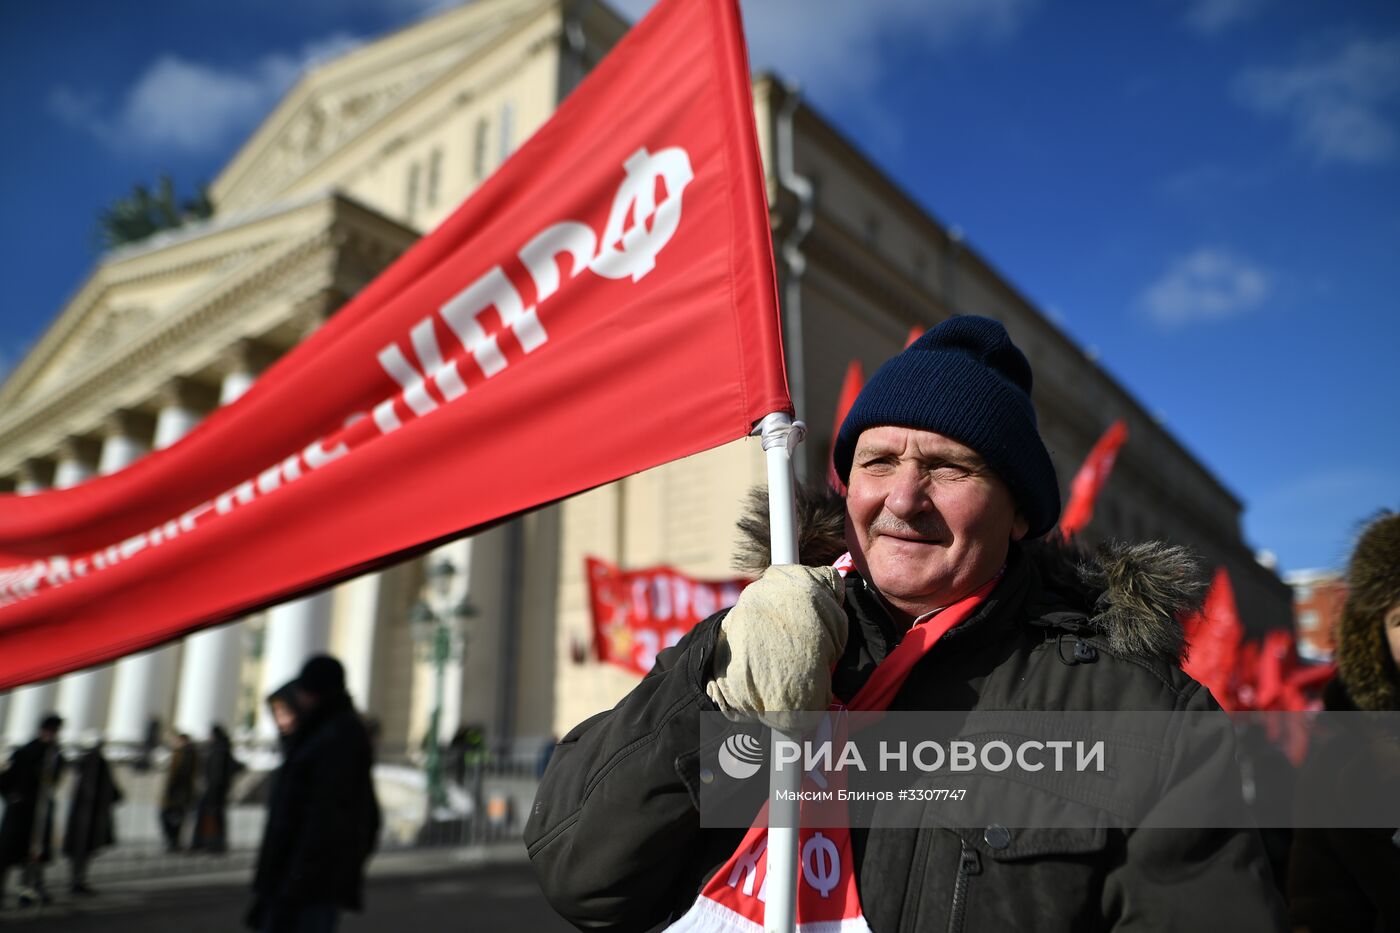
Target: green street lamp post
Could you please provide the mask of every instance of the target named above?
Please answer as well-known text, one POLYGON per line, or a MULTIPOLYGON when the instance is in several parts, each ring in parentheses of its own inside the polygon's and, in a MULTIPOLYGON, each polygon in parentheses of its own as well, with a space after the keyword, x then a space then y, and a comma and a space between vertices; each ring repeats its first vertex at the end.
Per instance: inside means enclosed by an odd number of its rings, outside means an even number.
POLYGON ((443 777, 440 732, 445 696, 446 665, 453 657, 460 623, 476 613, 465 597, 455 606, 447 606, 457 569, 452 562, 444 558, 430 566, 426 574, 421 598, 411 608, 409 619, 417 642, 424 647, 427 658, 434 667, 434 700, 425 739, 425 773, 427 784, 427 818, 430 823, 434 815, 446 807, 448 802, 443 777))

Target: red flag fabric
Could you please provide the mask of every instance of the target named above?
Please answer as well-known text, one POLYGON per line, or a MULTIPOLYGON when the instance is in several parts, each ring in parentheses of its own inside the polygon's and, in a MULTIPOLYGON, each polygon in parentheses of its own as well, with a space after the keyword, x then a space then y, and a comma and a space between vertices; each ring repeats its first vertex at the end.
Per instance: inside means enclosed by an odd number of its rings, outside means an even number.
POLYGON ((1243 628, 1238 615, 1228 572, 1222 567, 1217 569, 1201 610, 1186 620, 1184 625, 1188 646, 1188 658, 1182 669, 1210 690, 1217 702, 1226 710, 1238 709, 1239 705, 1235 692, 1234 675, 1243 635, 1243 628))
POLYGON ((615 564, 588 556, 585 560, 592 616, 595 652, 599 660, 617 665, 640 675, 646 675, 653 667, 658 652, 677 643, 694 625, 721 609, 732 606, 749 580, 745 578, 710 581, 696 579, 665 565, 623 572, 615 564))
POLYGON ((840 428, 861 390, 865 380, 862 363, 856 358, 849 363, 841 388, 834 417, 831 447, 827 456, 828 472, 828 481, 831 488, 844 495, 845 487, 836 472, 834 464, 834 454, 836 441, 840 428))
POLYGON ((791 410, 782 365, 771 240, 737 0, 662 0, 616 47, 536 134, 468 201, 292 352, 267 371, 239 401, 212 414, 181 441, 118 472, 67 490, 0 498, 0 689, 89 666, 320 588, 529 509, 746 435, 765 414, 791 410))
POLYGON ((1086 527, 1092 517, 1095 502, 1113 467, 1118 453, 1127 438, 1126 423, 1120 419, 1112 424, 1091 450, 1072 483, 1070 500, 1065 509, 1061 518, 1059 529, 1062 536, 1068 538, 1076 534, 1086 527))

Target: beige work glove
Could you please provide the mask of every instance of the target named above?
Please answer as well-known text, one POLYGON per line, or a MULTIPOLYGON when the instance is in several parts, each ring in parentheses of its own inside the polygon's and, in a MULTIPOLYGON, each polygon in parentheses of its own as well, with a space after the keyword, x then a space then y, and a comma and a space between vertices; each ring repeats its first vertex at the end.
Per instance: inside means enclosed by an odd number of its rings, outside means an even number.
POLYGON ((848 633, 846 616, 843 610, 844 581, 833 567, 770 566, 759 579, 746 588, 721 624, 714 660, 714 675, 705 690, 716 705, 731 718, 752 717, 783 731, 797 733, 816 723, 832 702, 831 670, 845 648, 848 633), (793 715, 800 711, 816 711, 806 715, 793 715))

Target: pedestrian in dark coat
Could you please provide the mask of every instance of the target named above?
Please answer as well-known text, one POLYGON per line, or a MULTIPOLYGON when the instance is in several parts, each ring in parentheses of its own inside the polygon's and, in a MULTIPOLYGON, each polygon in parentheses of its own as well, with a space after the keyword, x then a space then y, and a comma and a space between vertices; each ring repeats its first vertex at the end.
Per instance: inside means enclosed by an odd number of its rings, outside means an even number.
POLYGON ((204 757, 202 773, 202 789, 196 813, 194 833, 190 848, 215 853, 224 853, 227 849, 227 801, 234 779, 243 766, 233 754, 229 736, 220 724, 212 727, 210 741, 204 757))
POLYGON ((161 799, 160 818, 168 852, 176 852, 182 849, 182 831, 190 810, 195 802, 197 767, 196 751, 188 734, 181 733, 176 735, 167 769, 166 777, 161 799))
MULTIPOLYGON (((1289 906, 1294 929, 1303 933, 1367 933, 1400 930, 1400 826, 1379 826, 1371 828, 1300 828, 1295 832, 1289 870, 1289 906)), ((1323 692, 1327 711, 1389 713, 1400 711, 1400 514, 1389 513, 1371 523, 1359 539, 1347 570, 1348 595, 1337 630, 1336 658, 1339 674, 1323 692)), ((1306 800, 1325 795, 1346 799, 1369 799, 1362 795, 1387 786, 1400 794, 1400 735, 1381 717, 1348 716, 1337 720, 1348 736, 1325 736, 1313 745, 1301 771, 1298 794, 1306 800)))
POLYGON ((377 841, 381 821, 371 775, 372 758, 369 737, 345 687, 343 666, 333 658, 321 654, 308 660, 295 683, 296 729, 285 748, 285 760, 275 775, 254 880, 254 903, 247 916, 248 926, 269 933, 333 930, 341 910, 362 910, 364 867, 377 841))
MULTIPOLYGON (((752 921, 726 926, 733 911, 716 899, 696 900, 709 884, 748 912, 764 891, 718 870, 735 857, 745 830, 702 827, 698 804, 715 752, 700 746, 704 714, 783 718, 790 711, 826 711, 833 697, 852 699, 914 630, 956 603, 971 612, 915 661, 887 707, 894 711, 1148 711, 1189 714, 1226 725, 1219 743, 1177 743, 1171 724, 1189 717, 1155 716, 1139 738, 1161 762, 1149 798, 1166 810, 1196 781, 1242 800, 1229 725, 1208 692, 1179 668, 1185 640, 1175 616, 1189 607, 1198 572, 1182 549, 1152 543, 1118 548, 1087 558, 1028 543, 1054 529, 1059 513, 1058 481, 1035 424, 1029 364, 997 321, 957 315, 929 331, 870 379, 838 433, 833 465, 850 492, 805 527, 833 529, 840 543, 801 551, 807 567, 770 567, 731 608, 709 618, 660 655, 654 668, 619 705, 578 725, 557 745, 523 834, 542 889, 558 911, 582 930, 642 931, 680 922, 685 929, 752 929, 752 921), (843 581, 829 564, 845 549, 853 565, 843 581)), ((837 861, 842 881, 853 878, 861 912, 872 931, 927 931, 1282 930, 1286 919, 1256 831, 1235 829, 1149 829, 1134 825, 1037 826, 994 818, 979 826, 950 825, 946 805, 929 804, 916 822, 880 819, 890 808, 875 802, 837 861)), ((1048 800, 1079 791, 1045 771, 1016 776, 1048 800)), ((766 521, 745 523, 766 540, 766 521)), ((797 884, 816 888, 804 865, 797 884)))
POLYGON ((87 882, 88 865, 99 850, 115 844, 113 807, 124 798, 113 778, 111 769, 102 751, 102 740, 98 738, 91 747, 78 758, 73 769, 76 776, 64 837, 63 850, 71 865, 71 890, 76 894, 94 894, 87 882))
POLYGON ((9 868, 18 865, 22 871, 19 901, 22 906, 38 901, 48 904, 49 898, 43 882, 43 866, 53 859, 54 793, 64 762, 56 741, 63 722, 59 716, 50 713, 41 720, 37 737, 13 753, 7 766, 0 774, 0 792, 5 802, 4 814, 0 824, 0 900, 3 900, 9 868))

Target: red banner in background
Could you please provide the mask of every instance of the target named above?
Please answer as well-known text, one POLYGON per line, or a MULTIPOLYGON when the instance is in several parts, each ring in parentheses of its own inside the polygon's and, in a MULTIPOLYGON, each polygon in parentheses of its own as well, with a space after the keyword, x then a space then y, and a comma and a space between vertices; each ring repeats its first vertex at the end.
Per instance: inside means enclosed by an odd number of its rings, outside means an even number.
POLYGON ((1235 676, 1244 630, 1237 611, 1231 580, 1225 568, 1221 567, 1216 571, 1200 611, 1182 621, 1189 649, 1183 670, 1209 690, 1217 702, 1227 711, 1239 709, 1235 676))
POLYGON ((1071 497, 1063 512, 1059 526, 1061 535, 1069 539, 1089 524, 1097 499, 1113 468, 1117 455, 1127 438, 1126 423, 1120 419, 1112 424, 1091 450, 1071 484, 1071 497))
POLYGON ((715 581, 699 580, 664 566, 625 571, 601 559, 586 557, 586 566, 596 654, 599 660, 617 665, 641 675, 650 672, 659 651, 676 643, 696 624, 719 610, 733 605, 741 591, 750 581, 744 578, 715 581))
POLYGON ((845 485, 836 473, 834 458, 836 442, 841 427, 859 395, 865 381, 863 366, 858 358, 849 363, 838 398, 833 425, 832 439, 827 458, 828 480, 829 486, 844 497, 846 491, 845 485))
POLYGON ((232 404, 215 412, 178 443, 74 488, 28 496, 0 495, 0 689, 110 660, 329 585, 538 506, 746 435, 768 413, 791 410, 782 363, 768 210, 757 146, 750 80, 736 0, 662 0, 607 56, 548 121, 481 189, 232 404))

